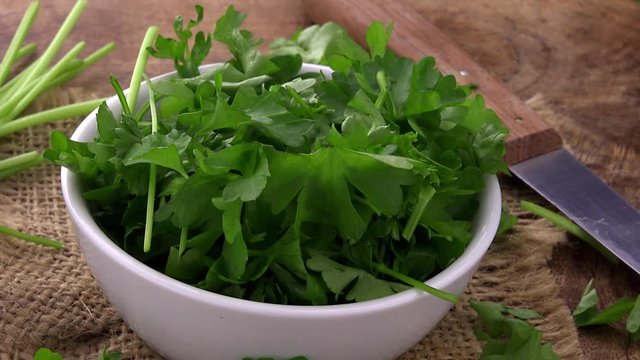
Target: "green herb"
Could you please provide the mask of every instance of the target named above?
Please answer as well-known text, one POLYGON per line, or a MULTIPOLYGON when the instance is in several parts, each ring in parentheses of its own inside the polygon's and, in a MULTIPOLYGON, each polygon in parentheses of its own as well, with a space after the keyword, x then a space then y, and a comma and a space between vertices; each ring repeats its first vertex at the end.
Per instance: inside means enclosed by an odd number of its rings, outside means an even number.
POLYGON ((513 308, 500 303, 472 301, 470 305, 477 313, 481 322, 482 326, 476 329, 475 333, 478 340, 486 342, 479 359, 534 359, 538 360, 559 359, 549 343, 542 343, 542 333, 526 321, 541 317, 538 313, 529 309, 513 308))
MULTIPOLYGON (((33 360, 63 360, 63 358, 60 354, 53 352, 49 349, 45 348, 39 348, 34 355, 33 360)), ((106 347, 99 353, 99 360, 122 360, 122 353, 118 352, 107 352, 106 347)))
POLYGON ((63 360, 63 358, 60 354, 53 352, 49 349, 45 348, 41 348, 36 351, 36 352, 33 357, 33 360, 63 360))
POLYGON ((528 201, 522 200, 520 203, 521 208, 528 211, 537 216, 545 218, 566 231, 572 234, 586 243, 597 251, 613 264, 619 264, 619 259, 583 229, 567 218, 559 214, 553 212, 543 207, 528 201))
POLYGON ((0 137, 2 137, 27 128, 42 124, 48 123, 62 119, 71 118, 83 114, 87 114, 97 108, 105 99, 96 99, 63 106, 47 110, 15 119, 3 125, 0 125, 0 137))
POLYGON ((572 314, 577 327, 594 325, 611 324, 621 320, 632 308, 634 304, 629 298, 622 298, 602 311, 598 311, 598 295, 596 289, 592 287, 593 279, 587 284, 585 289, 578 305, 572 314))
POLYGON ((598 325, 610 325, 618 322, 628 315, 626 328, 632 341, 639 341, 640 315, 640 294, 635 301, 626 297, 621 298, 601 311, 598 310, 599 302, 599 298, 596 290, 593 286, 593 279, 591 279, 584 290, 580 300, 573 313, 574 323, 579 327, 598 325))
POLYGON ((504 205, 503 205, 502 209, 501 216, 497 232, 497 235, 500 235, 512 229, 516 225, 518 221, 518 217, 510 213, 509 209, 504 205))
POLYGON ((8 235, 16 238, 37 244, 50 247, 56 249, 63 249, 63 244, 57 241, 37 236, 24 233, 4 226, 0 225, 0 234, 8 235))
MULTIPOLYGON (((417 63, 385 49, 392 28, 375 23, 368 32, 369 53, 360 47, 335 23, 304 29, 291 40, 277 40, 270 55, 258 51, 259 40, 241 26, 246 16, 230 6, 217 22, 213 33, 195 32, 203 17, 202 8, 196 7, 197 18, 184 27, 181 17, 173 23, 178 39, 157 38, 153 49, 143 45, 153 56, 172 59, 179 73, 173 78, 152 83, 150 99, 136 109, 131 90, 127 101, 119 94, 124 111, 115 114, 103 103, 97 113, 97 139, 88 143, 75 142, 55 132, 44 158, 73 170, 83 181, 84 198, 89 202, 94 217, 110 238, 135 258, 180 281, 225 295, 271 303, 320 305, 370 300, 415 287, 451 302, 456 296, 423 284, 461 255, 472 238, 471 222, 479 208, 478 194, 484 190, 483 175, 507 170, 503 157, 507 132, 494 112, 485 108, 483 98, 456 84, 455 77, 442 75, 431 57, 417 63), (210 48, 209 38, 225 45, 234 58, 201 74, 197 68, 210 48), (312 60, 333 65, 333 78, 317 73, 299 74, 303 61, 312 60)), ((123 93, 116 81, 112 81, 117 94, 123 93)), ((134 73, 142 74, 144 67, 139 65, 134 73)))

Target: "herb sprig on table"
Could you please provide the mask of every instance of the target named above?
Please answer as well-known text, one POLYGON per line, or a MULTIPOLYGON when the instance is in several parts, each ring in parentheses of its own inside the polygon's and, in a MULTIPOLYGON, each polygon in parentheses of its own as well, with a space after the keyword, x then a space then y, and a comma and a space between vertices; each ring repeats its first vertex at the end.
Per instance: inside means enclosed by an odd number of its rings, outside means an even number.
MULTIPOLYGON (((454 76, 441 74, 431 56, 416 62, 398 56, 385 48, 392 29, 375 22, 367 33, 369 52, 360 47, 335 23, 312 27, 296 34, 292 40, 278 40, 270 54, 262 54, 252 33, 240 27, 246 16, 231 6, 217 22, 214 33, 193 32, 204 16, 197 6, 197 18, 186 25, 180 17, 174 23, 177 40, 158 36, 149 51, 157 57, 173 59, 179 76, 152 83, 152 99, 139 108, 120 96, 124 112, 114 113, 103 103, 97 114, 98 137, 90 143, 75 142, 60 133, 53 133, 46 158, 75 172, 82 180, 94 217, 112 240, 136 258, 178 280, 208 290, 240 298, 282 304, 332 304, 373 299, 393 294, 413 286, 453 302, 457 297, 422 283, 459 257, 472 237, 471 222, 478 208, 478 195, 484 188, 484 175, 507 170, 503 159, 506 130, 494 112, 485 108, 483 98, 464 86, 457 86, 454 76), (201 74, 199 68, 214 41, 225 45, 234 58, 201 74), (303 60, 330 64, 334 74, 308 73, 299 75, 303 60)), ((115 92, 122 93, 115 80, 115 92)))
POLYGON ((593 279, 591 279, 585 288, 578 304, 572 313, 574 321, 577 327, 581 327, 601 325, 611 325, 618 322, 627 317, 626 324, 626 330, 631 341, 640 341, 640 294, 634 299, 623 297, 611 304, 601 311, 598 310, 599 302, 599 297, 597 292, 593 285, 593 279))
POLYGON ((500 303, 489 302, 471 301, 470 307, 478 314, 481 325, 475 329, 476 338, 485 343, 479 360, 518 359, 543 360, 555 360, 560 358, 554 352, 550 343, 542 343, 542 333, 529 323, 530 320, 537 319, 541 317, 537 312, 529 309, 510 307, 500 303))

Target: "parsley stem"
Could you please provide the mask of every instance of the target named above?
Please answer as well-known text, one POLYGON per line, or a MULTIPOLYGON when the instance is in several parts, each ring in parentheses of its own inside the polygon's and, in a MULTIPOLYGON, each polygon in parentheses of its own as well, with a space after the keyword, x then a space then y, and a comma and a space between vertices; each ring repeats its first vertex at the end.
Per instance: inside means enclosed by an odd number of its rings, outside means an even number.
POLYGON ((29 55, 34 52, 37 48, 37 46, 34 42, 24 46, 18 51, 14 61, 14 63, 18 60, 29 55))
POLYGON ((272 79, 272 77, 267 75, 261 75, 250 78, 237 82, 222 82, 221 87, 223 90, 232 91, 236 90, 242 87, 258 87, 263 84, 272 79))
POLYGON ((153 230, 153 219, 155 204, 156 181, 157 169, 157 164, 150 164, 149 175, 149 180, 147 201, 146 216, 143 247, 144 252, 149 252, 151 245, 152 236, 153 230))
MULTIPOLYGON (((150 164, 149 179, 147 202, 146 218, 143 247, 144 252, 148 252, 150 250, 153 230, 153 218, 155 206, 156 181, 157 169, 157 164, 150 164)), ((148 89, 150 109, 151 114, 152 134, 158 133, 158 120, 155 103, 154 94, 150 81, 146 75, 142 74, 146 81, 148 89)))
POLYGON ((20 130, 40 124, 49 123, 78 116, 85 115, 97 108, 105 99, 97 99, 76 103, 55 108, 18 118, 0 126, 0 137, 2 137, 20 130))
POLYGON ((33 235, 28 234, 0 225, 0 234, 3 234, 11 236, 15 238, 23 240, 37 244, 50 247, 58 250, 64 248, 63 244, 57 241, 50 239, 33 235))
POLYGON ((22 71, 18 74, 12 78, 0 88, 0 103, 6 102, 17 90, 19 88, 22 81, 33 69, 35 66, 34 62, 28 66, 22 71))
POLYGON ((185 226, 181 228, 179 247, 178 253, 181 257, 184 252, 186 248, 186 243, 188 232, 188 228, 189 227, 185 226))
POLYGON ((0 161, 0 171, 4 171, 9 170, 14 167, 18 166, 35 161, 42 158, 41 157, 40 153, 36 151, 30 151, 32 152, 25 153, 8 158, 0 161))
POLYGON ((38 165, 44 162, 44 157, 39 157, 32 160, 26 161, 3 170, 0 170, 0 180, 6 178, 15 174, 26 170, 30 168, 38 165))
POLYGON ((619 264, 619 259, 582 228, 567 218, 561 215, 547 209, 541 206, 528 201, 522 200, 520 203, 521 208, 537 216, 542 217, 552 222, 557 226, 574 235, 589 245, 597 251, 613 264, 619 264))
POLYGON ((78 0, 67 16, 63 23, 47 48, 39 59, 34 63, 34 67, 20 80, 17 90, 19 90, 25 87, 29 88, 34 80, 41 75, 49 65, 60 49, 75 25, 79 17, 87 4, 87 0, 78 0))
POLYGON ((127 101, 129 108, 133 111, 135 110, 139 89, 144 71, 149 55, 147 48, 151 46, 155 40, 159 31, 158 26, 152 26, 148 28, 140 48, 138 56, 133 71, 127 96, 127 101))
MULTIPOLYGON (((158 26, 150 26, 147 30, 142 42, 132 75, 126 101, 122 102, 123 108, 128 107, 130 111, 134 109, 137 101, 139 90, 149 54, 147 48, 151 46, 155 40, 159 31, 158 26)), ((153 219, 155 204, 157 164, 150 164, 145 227, 143 243, 143 248, 144 252, 150 251, 153 229, 153 219)), ((157 133, 157 117, 153 92, 150 81, 146 79, 148 90, 152 121, 152 133, 157 133)))
POLYGON ((375 107, 379 110, 381 109, 388 94, 387 83, 386 78, 383 71, 378 71, 376 74, 376 80, 380 88, 380 92, 377 98, 375 103, 375 107))
POLYGON ((285 88, 287 92, 297 104, 299 104, 302 109, 304 110, 305 114, 305 115, 310 117, 312 115, 313 111, 309 106, 300 96, 296 91, 295 89, 289 86, 285 86, 285 88))
POLYGON ((85 48, 85 42, 79 42, 43 76, 37 80, 34 86, 25 87, 25 91, 19 93, 27 93, 23 95, 17 95, 18 96, 17 104, 13 107, 9 113, 9 119, 12 119, 19 115, 33 100, 45 90, 50 82, 61 73, 64 72, 64 69, 71 64, 75 64, 73 62, 79 53, 85 48))
POLYGON ((149 111, 150 107, 150 104, 147 100, 136 113, 134 119, 137 123, 141 122, 145 114, 149 111))
POLYGON ((402 233, 403 238, 410 240, 428 204, 436 192, 435 188, 429 184, 423 186, 418 196, 418 201, 415 206, 408 220, 402 233))
POLYGON ((444 300, 454 303, 458 302, 458 297, 455 295, 442 290, 437 289, 406 275, 396 271, 389 268, 383 264, 379 263, 373 263, 373 268, 377 271, 392 277, 418 289, 428 293, 444 300))
POLYGON ((108 54, 114 49, 115 45, 113 42, 111 42, 100 48, 83 59, 81 65, 61 74, 54 79, 48 84, 47 89, 51 89, 52 88, 60 85, 76 77, 80 73, 93 64, 104 57, 108 54))
POLYGON ((11 67, 19 56, 22 44, 28 33, 38 12, 40 4, 39 1, 34 1, 29 6, 25 12, 19 25, 7 49, 0 65, 0 85, 2 85, 9 75, 11 71, 11 67))
MULTIPOLYGON (((75 46, 55 65, 43 75, 36 78, 29 82, 24 78, 19 79, 14 85, 10 97, 0 105, 0 123, 10 121, 29 105, 38 95, 46 89, 48 83, 59 73, 76 64, 74 61, 80 61, 74 58, 84 49, 85 43, 81 42, 75 46)), ((35 71, 35 67, 31 69, 25 69, 26 79, 35 71)))
POLYGON ((93 64, 108 54, 115 48, 115 44, 114 42, 110 42, 93 52, 83 59, 83 68, 85 68, 93 64))
POLYGON ((124 92, 115 75, 111 74, 113 75, 110 75, 110 82, 115 91, 123 110, 122 109, 123 114, 127 115, 131 115, 131 112, 128 101, 126 99, 124 92))

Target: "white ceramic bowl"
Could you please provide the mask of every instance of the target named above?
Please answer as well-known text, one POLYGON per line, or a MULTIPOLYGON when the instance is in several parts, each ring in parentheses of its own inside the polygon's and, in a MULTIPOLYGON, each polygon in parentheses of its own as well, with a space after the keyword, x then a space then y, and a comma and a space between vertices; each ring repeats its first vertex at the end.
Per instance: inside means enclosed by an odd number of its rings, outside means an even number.
MULTIPOLYGON (((180 282, 150 268, 129 255, 110 240, 94 221, 82 196, 79 180, 72 172, 63 167, 61 174, 62 189, 67 208, 73 223, 76 237, 92 271, 108 299, 119 312, 130 327, 155 350, 169 359, 214 359, 227 360, 266 356, 282 359, 302 355, 312 360, 360 360, 391 359, 401 354, 419 341, 437 324, 453 304, 417 290, 410 290, 380 299, 359 303, 323 306, 302 306, 267 304, 233 298, 205 291, 180 282)), ((428 285, 456 294, 463 291, 493 239, 500 219, 501 197, 496 176, 486 176, 486 190, 482 193, 479 212, 474 221, 474 236, 463 255, 442 272, 427 281, 428 285)), ((71 138, 77 141, 90 141, 97 135, 95 112, 86 117, 71 138)), ((122 111, 117 98, 113 97, 106 103, 116 114, 122 111)), ((315 65, 304 65, 303 71, 331 71, 315 65)), ((146 86, 142 83, 139 99, 146 99, 148 95, 146 86)), ((167 74, 151 80, 163 79, 173 74, 167 74)))

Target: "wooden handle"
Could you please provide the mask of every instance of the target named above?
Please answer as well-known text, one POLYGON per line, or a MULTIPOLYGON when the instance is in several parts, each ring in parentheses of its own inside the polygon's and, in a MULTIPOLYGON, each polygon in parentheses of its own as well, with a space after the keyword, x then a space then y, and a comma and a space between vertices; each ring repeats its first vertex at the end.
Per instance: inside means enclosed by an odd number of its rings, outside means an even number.
POLYGON ((364 1, 354 0, 305 0, 305 8, 310 19, 317 23, 333 21, 343 26, 355 40, 364 45, 366 30, 373 21, 377 20, 387 23, 393 20, 394 28, 389 47, 398 54, 416 60, 429 55, 434 56, 441 71, 446 74, 454 74, 460 83, 474 83, 479 85, 479 92, 485 97, 487 106, 495 110, 498 115, 510 130, 510 134, 507 140, 506 160, 508 164, 513 164, 562 147, 562 141, 557 132, 546 123, 520 99, 506 88, 504 84, 494 78, 449 38, 404 1, 376 0, 364 1))

